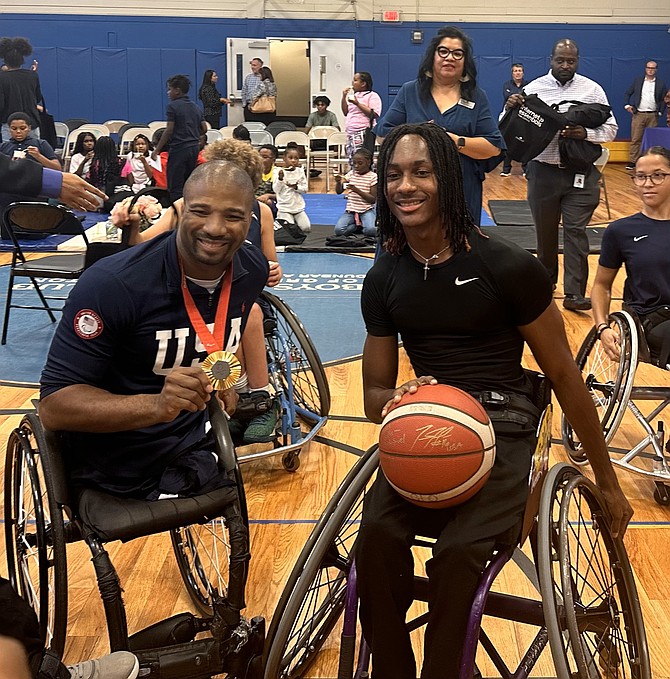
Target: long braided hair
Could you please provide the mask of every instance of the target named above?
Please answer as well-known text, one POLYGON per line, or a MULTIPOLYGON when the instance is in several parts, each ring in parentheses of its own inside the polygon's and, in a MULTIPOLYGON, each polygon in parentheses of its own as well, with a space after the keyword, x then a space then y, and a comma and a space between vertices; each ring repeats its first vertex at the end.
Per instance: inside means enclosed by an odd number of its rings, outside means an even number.
POLYGON ((420 124, 406 124, 396 127, 385 139, 381 147, 377 166, 378 186, 382 188, 378 198, 377 213, 377 222, 382 240, 387 251, 394 255, 398 255, 405 249, 407 242, 403 228, 400 222, 391 211, 387 198, 387 179, 388 167, 399 139, 407 135, 421 136, 427 146, 437 182, 440 217, 445 238, 449 240, 454 253, 469 248, 468 235, 474 231, 478 231, 468 211, 465 200, 461 168, 456 146, 444 129, 433 123, 420 124))

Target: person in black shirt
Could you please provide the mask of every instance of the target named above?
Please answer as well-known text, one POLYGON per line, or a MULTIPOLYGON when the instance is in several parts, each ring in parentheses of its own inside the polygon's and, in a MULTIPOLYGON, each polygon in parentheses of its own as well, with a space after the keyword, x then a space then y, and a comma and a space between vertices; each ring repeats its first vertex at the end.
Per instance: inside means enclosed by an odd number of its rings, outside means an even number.
MULTIPOLYGON (((524 77, 524 69, 522 63, 513 63, 511 71, 512 78, 504 83, 503 88, 503 108, 509 97, 514 94, 521 94, 523 89, 527 82, 524 77)), ((503 162, 503 167, 500 176, 507 177, 511 175, 512 165, 512 160, 506 156, 503 162)), ((525 164, 522 169, 525 175, 525 164)))
POLYGON ((496 460, 489 480, 475 496, 455 508, 427 510, 409 503, 392 489, 381 470, 365 501, 356 552, 363 632, 372 649, 373 679, 406 679, 417 677, 415 662, 404 617, 412 601, 413 563, 410 547, 416 532, 438 538, 427 566, 430 619, 426 631, 422 679, 457 679, 468 614, 481 572, 496 546, 516 543, 527 495, 527 484, 539 413, 530 400, 531 390, 520 362, 526 341, 583 443, 609 510, 612 534, 622 536, 633 513, 617 482, 592 402, 568 347, 561 316, 552 299, 551 283, 541 264, 531 254, 495 236, 486 237, 475 227, 466 209, 457 148, 442 127, 426 123, 395 127, 382 144, 378 166, 378 223, 386 249, 367 275, 362 292, 362 307, 367 333, 363 356, 363 384, 366 416, 379 424, 390 408, 423 384, 446 383, 465 390, 487 403, 481 392, 499 392, 507 397, 513 418, 504 412, 488 410, 496 433, 496 460), (398 387, 398 336, 402 340, 416 377, 398 387))
POLYGON ((167 80, 167 92, 170 102, 166 109, 166 127, 152 154, 152 159, 156 160, 164 147, 168 145, 167 180, 168 191, 173 202, 182 197, 184 184, 197 165, 200 135, 208 131, 201 109, 189 99, 190 79, 184 75, 176 75, 167 80))

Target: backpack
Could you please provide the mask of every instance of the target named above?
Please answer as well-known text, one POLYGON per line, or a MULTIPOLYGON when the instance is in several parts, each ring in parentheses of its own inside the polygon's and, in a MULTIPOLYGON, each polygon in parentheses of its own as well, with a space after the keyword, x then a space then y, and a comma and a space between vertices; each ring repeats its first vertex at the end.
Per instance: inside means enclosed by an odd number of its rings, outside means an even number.
POLYGON ((565 126, 565 116, 545 103, 535 93, 527 96, 521 105, 508 110, 500 122, 499 127, 507 146, 507 157, 523 163, 528 162, 544 151, 559 130, 565 126))
POLYGON ((274 224, 274 235, 275 245, 279 246, 294 245, 299 245, 303 243, 306 238, 306 234, 295 224, 283 219, 275 219, 274 224))

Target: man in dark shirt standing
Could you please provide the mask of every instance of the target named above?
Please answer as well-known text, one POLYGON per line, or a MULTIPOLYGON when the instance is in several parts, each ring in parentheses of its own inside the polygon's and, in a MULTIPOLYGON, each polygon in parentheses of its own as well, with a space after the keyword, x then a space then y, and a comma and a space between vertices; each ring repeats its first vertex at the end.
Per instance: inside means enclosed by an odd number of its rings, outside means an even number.
MULTIPOLYGON (((503 106, 511 95, 521 93, 523 88, 527 83, 524 77, 524 69, 522 63, 513 63, 511 71, 512 78, 504 83, 503 88, 503 106)), ((503 163, 503 167, 500 176, 507 177, 511 175, 512 165, 512 160, 506 155, 503 163)), ((525 176, 525 164, 522 168, 525 176)))
POLYGON ((167 180, 168 190, 173 202, 182 197, 184 184, 196 166, 199 149, 199 139, 201 134, 206 134, 207 128, 201 109, 188 97, 190 86, 190 79, 184 75, 175 75, 167 80, 167 92, 170 102, 166 109, 167 126, 151 157, 156 160, 164 147, 168 146, 167 180))

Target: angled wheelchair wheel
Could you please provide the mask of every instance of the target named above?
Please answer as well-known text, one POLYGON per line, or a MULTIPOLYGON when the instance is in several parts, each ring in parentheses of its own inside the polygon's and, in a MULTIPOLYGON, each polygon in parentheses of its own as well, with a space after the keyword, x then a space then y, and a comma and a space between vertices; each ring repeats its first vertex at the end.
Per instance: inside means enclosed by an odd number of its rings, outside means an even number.
POLYGON ((309 667, 334 628, 344 608, 347 575, 352 563, 352 551, 357 534, 366 490, 378 466, 377 449, 373 448, 368 451, 349 472, 324 511, 298 558, 282 594, 269 627, 265 650, 265 679, 284 679, 301 677, 309 667))
POLYGON ((225 520, 222 516, 201 525, 192 525, 170 531, 171 539, 178 566, 190 597, 200 613, 204 615, 212 615, 212 596, 214 588, 225 597, 228 591, 230 552, 230 541, 225 520))
MULTIPOLYGON (((596 329, 592 328, 579 350, 576 359, 584 381, 592 397, 607 443, 613 438, 625 413, 631 392, 638 359, 638 336, 634 321, 627 312, 615 312, 609 316, 610 326, 618 333, 620 340, 621 359, 618 363, 608 357, 596 335, 596 329)), ((581 444, 567 418, 563 414, 561 418, 562 441, 573 463, 584 464, 587 460, 581 444)))
POLYGON ((295 405, 298 415, 304 419, 311 420, 327 416, 330 409, 330 392, 324 368, 312 341, 301 322, 291 308, 277 296, 265 291, 261 294, 272 308, 277 328, 267 336, 269 363, 276 388, 280 388, 295 405))
POLYGON ((587 678, 650 679, 651 675, 645 630, 631 567, 622 541, 610 536, 600 492, 592 482, 569 465, 556 465, 549 473, 543 491, 538 522, 538 570, 546 625, 558 679, 587 678))
POLYGON ((53 482, 52 463, 47 453, 47 444, 38 416, 31 414, 24 417, 19 427, 11 432, 8 440, 5 465, 4 506, 5 536, 9 579, 14 588, 33 608, 39 621, 41 638, 46 647, 62 656, 65 644, 68 608, 66 549, 63 508, 56 503, 53 482))

